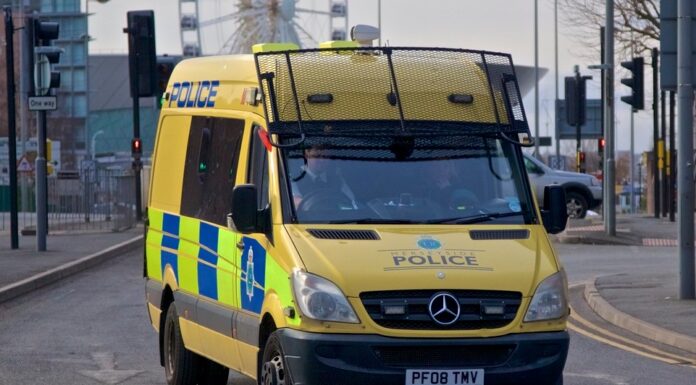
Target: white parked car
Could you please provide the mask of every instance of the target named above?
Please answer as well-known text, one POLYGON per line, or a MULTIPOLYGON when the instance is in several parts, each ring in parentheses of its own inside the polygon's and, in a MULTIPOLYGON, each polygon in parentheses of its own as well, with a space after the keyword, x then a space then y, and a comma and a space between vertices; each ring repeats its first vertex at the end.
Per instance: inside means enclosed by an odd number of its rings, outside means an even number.
POLYGON ((543 202, 544 187, 548 185, 561 185, 565 189, 568 214, 569 218, 584 218, 588 211, 600 206, 602 202, 602 182, 595 177, 591 175, 581 173, 556 170, 549 167, 542 162, 530 155, 525 154, 525 165, 531 182, 533 186, 538 202, 543 202))

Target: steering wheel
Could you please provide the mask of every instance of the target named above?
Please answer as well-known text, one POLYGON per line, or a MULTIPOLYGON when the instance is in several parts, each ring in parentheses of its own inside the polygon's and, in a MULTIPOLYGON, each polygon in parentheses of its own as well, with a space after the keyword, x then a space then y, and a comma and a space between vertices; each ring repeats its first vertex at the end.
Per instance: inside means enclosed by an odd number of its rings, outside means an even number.
POLYGON ((313 190, 302 196, 300 203, 296 208, 297 211, 304 212, 311 210, 334 210, 345 206, 352 207, 353 203, 341 190, 322 188, 324 189, 319 189, 313 190))

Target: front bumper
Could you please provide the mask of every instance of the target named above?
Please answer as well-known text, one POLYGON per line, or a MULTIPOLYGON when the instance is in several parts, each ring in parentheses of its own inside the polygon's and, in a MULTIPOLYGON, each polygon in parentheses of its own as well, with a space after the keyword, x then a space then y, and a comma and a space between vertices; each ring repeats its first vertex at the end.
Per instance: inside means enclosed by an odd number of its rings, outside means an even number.
POLYGON ((591 193, 592 197, 592 202, 588 202, 589 206, 589 210, 597 207, 601 205, 603 200, 603 190, 602 186, 590 186, 589 189, 591 193))
POLYGON ((279 329, 278 333, 290 375, 296 385, 353 385, 384 384, 405 385, 405 369, 477 369, 482 367, 485 371, 485 385, 516 384, 554 385, 562 374, 568 352, 569 336, 567 332, 516 334, 492 338, 426 339, 385 337, 376 335, 351 335, 310 333, 289 329, 279 329))

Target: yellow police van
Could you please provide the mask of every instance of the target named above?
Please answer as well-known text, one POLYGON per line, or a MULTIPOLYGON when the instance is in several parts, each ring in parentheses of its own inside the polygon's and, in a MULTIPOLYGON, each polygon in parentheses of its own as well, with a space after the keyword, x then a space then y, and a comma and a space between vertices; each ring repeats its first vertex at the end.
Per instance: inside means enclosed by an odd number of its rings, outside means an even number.
POLYGON ((569 341, 565 323, 568 313, 566 277, 547 235, 565 229, 566 211, 563 189, 548 187, 541 207, 534 201, 520 148, 528 144, 529 130, 511 56, 502 53, 437 48, 359 47, 351 42, 329 42, 314 50, 283 44, 255 45, 254 54, 187 59, 176 66, 164 97, 155 147, 147 214, 144 268, 148 314, 159 335, 160 358, 168 384, 226 384, 230 368, 265 385, 399 384, 404 385, 561 384, 569 341))

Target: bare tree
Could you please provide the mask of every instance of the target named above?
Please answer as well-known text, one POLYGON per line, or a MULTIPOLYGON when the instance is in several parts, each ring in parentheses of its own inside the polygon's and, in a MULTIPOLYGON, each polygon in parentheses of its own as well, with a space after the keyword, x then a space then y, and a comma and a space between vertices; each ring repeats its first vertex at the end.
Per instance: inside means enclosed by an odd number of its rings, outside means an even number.
MULTIPOLYGON (((622 58, 630 57, 632 49, 636 55, 644 54, 658 43, 660 31, 660 15, 659 0, 614 0, 615 14, 615 34, 617 54, 622 58)), ((566 32, 580 43, 591 49, 585 56, 598 57, 600 46, 599 32, 601 26, 605 26, 605 8, 606 0, 560 0, 560 9, 563 24, 568 28, 566 32)))

